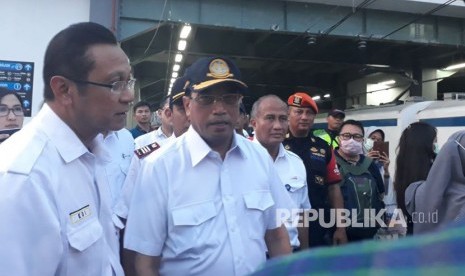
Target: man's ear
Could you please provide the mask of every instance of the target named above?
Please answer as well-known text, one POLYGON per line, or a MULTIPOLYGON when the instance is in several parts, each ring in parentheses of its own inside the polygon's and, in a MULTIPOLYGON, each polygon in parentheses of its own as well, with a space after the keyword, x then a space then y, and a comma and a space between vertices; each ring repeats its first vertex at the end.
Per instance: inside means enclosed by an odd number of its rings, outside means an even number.
POLYGON ((254 131, 256 127, 256 123, 257 123, 255 118, 251 118, 253 119, 250 119, 250 123, 254 129, 254 131))
POLYGON ((50 85, 55 98, 55 101, 58 101, 66 105, 72 103, 72 97, 71 93, 73 88, 73 82, 68 79, 62 76, 53 76, 50 81, 50 85))
POLYGON ((165 107, 163 111, 162 111, 165 117, 169 119, 171 119, 172 115, 172 111, 171 108, 167 107, 165 107))

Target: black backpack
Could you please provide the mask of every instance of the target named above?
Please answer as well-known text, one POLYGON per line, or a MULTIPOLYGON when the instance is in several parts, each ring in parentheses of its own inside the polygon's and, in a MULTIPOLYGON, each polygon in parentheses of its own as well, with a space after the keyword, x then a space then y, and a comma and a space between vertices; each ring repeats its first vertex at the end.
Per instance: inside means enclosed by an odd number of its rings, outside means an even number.
POLYGON ((348 235, 355 236, 362 238, 371 238, 380 226, 374 219, 373 213, 377 215, 384 206, 378 187, 376 180, 368 169, 373 161, 372 159, 365 157, 361 164, 355 166, 348 163, 340 157, 336 156, 339 167, 343 180, 341 183, 341 192, 343 196, 345 209, 351 210, 350 218, 352 222, 365 223, 369 222, 369 225, 364 224, 364 227, 353 227, 353 223, 348 227, 346 229, 348 235), (373 209, 373 212, 366 212, 365 209, 373 209), (366 214, 369 218, 365 219, 366 214), (356 212, 352 212, 352 210, 356 210, 356 212))

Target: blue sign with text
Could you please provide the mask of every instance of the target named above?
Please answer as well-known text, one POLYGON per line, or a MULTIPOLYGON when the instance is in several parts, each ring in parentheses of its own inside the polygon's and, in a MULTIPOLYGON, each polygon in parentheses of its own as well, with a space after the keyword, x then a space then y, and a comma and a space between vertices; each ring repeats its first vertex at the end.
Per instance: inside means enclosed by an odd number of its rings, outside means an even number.
POLYGON ((23 105, 25 108, 25 116, 31 116, 32 99, 33 87, 33 78, 34 64, 33 62, 13 61, 0 60, 0 87, 5 89, 14 91, 20 95, 23 101, 23 105))

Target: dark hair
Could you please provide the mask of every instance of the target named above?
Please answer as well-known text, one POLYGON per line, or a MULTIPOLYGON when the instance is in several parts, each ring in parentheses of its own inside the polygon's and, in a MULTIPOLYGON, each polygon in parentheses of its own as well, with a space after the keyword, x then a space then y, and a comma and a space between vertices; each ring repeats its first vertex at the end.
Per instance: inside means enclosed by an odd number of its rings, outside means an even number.
POLYGON ((401 210, 408 215, 405 204, 405 191, 410 184, 415 181, 426 180, 427 176, 432 165, 432 161, 435 157, 435 154, 433 150, 433 144, 437 134, 436 128, 427 123, 421 122, 417 122, 411 124, 402 132, 397 149, 396 166, 394 185, 396 193, 397 203, 401 210))
POLYGON ((140 101, 134 105, 133 108, 133 112, 135 113, 138 108, 146 106, 151 110, 151 106, 150 103, 149 103, 145 101, 140 101))
POLYGON ((90 71, 94 68, 95 61, 89 56, 87 52, 90 47, 97 44, 106 44, 117 45, 117 41, 113 33, 103 26, 92 22, 85 22, 72 25, 56 34, 49 43, 45 53, 43 73, 44 87, 44 97, 45 101, 50 101, 54 99, 54 95, 50 85, 51 78, 58 75, 81 80, 86 80, 90 71))
POLYGON ((16 97, 20 103, 20 105, 24 108, 23 100, 22 99, 20 95, 13 91, 5 89, 0 87, 0 102, 4 97, 8 95, 12 95, 16 97))
POLYGON ((360 128, 362 132, 363 137, 365 133, 364 132, 364 128, 361 122, 359 121, 354 120, 350 119, 351 120, 347 120, 343 122, 340 128, 341 131, 342 129, 345 125, 354 125, 360 128))
POLYGON ((380 129, 377 129, 373 131, 371 132, 370 132, 368 136, 371 136, 372 134, 377 132, 381 135, 382 141, 385 141, 385 135, 384 131, 380 129))

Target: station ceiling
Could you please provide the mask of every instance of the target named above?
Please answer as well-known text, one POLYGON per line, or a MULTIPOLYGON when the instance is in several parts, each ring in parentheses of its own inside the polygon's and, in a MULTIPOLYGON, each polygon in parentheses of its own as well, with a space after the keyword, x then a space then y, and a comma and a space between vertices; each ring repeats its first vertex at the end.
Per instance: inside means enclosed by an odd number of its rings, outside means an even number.
POLYGON ((134 70, 135 77, 139 80, 141 98, 157 105, 167 93, 171 77, 174 57, 178 53, 183 53, 180 74, 199 57, 212 56, 228 56, 237 63, 242 72, 242 78, 249 87, 249 96, 244 99, 248 107, 260 96, 271 93, 276 94, 285 100, 292 92, 305 91, 313 95, 331 94, 331 99, 321 103, 322 108, 340 107, 344 108, 347 83, 371 74, 393 73, 405 76, 415 68, 443 68, 460 59, 464 58, 463 29, 461 34, 462 44, 453 45, 449 44, 416 42, 403 40, 381 39, 370 37, 330 35, 301 32, 294 32, 275 30, 252 29, 196 24, 191 24, 192 30, 188 40, 187 49, 181 52, 177 49, 179 34, 185 23, 177 22, 162 22, 149 29, 124 39, 121 46, 130 57, 134 70))

